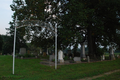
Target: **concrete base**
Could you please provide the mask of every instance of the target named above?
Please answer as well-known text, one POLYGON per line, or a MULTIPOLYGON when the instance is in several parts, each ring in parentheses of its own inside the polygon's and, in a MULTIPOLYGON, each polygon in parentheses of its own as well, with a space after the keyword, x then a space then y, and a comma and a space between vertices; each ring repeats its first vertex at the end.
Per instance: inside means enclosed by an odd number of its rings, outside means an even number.
POLYGON ((81 61, 75 61, 75 63, 81 63, 81 61))
POLYGON ((58 60, 59 63, 64 63, 64 60, 58 60))

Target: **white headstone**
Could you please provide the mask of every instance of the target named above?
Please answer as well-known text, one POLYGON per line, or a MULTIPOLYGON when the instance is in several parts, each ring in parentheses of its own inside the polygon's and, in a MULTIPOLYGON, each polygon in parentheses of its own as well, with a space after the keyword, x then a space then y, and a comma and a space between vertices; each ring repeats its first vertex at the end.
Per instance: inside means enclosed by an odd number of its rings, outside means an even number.
POLYGON ((20 54, 26 54, 26 48, 20 48, 20 54))
POLYGON ((105 60, 105 56, 103 54, 101 57, 101 61, 105 60))
POLYGON ((113 47, 110 47, 110 55, 113 55, 114 54, 113 47))
POLYGON ((42 49, 40 49, 40 54, 42 54, 42 49))
POLYGON ((79 57, 75 57, 72 59, 76 62, 81 62, 81 58, 79 57))
POLYGON ((115 59, 113 48, 114 47, 110 47, 110 59, 113 60, 115 59))
POLYGON ((81 46, 81 55, 80 53, 81 58, 85 59, 86 58, 85 53, 85 43, 82 43, 81 46))
POLYGON ((58 62, 64 62, 63 55, 64 57, 63 52, 62 50, 61 50, 59 50, 58 55, 58 62))
POLYGON ((103 54, 102 59, 105 60, 105 55, 104 56, 103 54))

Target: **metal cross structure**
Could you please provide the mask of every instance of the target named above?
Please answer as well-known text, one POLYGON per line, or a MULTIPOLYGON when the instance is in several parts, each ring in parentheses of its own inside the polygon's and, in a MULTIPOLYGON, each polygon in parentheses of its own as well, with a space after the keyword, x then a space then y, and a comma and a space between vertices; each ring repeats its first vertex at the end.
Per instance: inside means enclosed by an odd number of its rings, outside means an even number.
POLYGON ((30 22, 34 22, 34 24, 30 25, 32 24, 22 24, 22 26, 17 26, 17 22, 18 24, 17 19, 15 19, 15 26, 14 39, 13 53, 13 73, 14 75, 15 63, 15 53, 16 39, 16 29, 19 28, 27 26, 37 26, 45 28, 49 30, 54 33, 55 37, 55 69, 57 69, 57 23, 55 23, 55 25, 54 30, 50 29, 50 25, 53 29, 53 26, 52 26, 48 23, 43 22, 39 20, 28 20, 24 21, 26 20, 22 21, 18 21, 21 22, 28 22, 26 21, 30 22), (38 26, 38 24, 39 24, 39 25, 38 26))

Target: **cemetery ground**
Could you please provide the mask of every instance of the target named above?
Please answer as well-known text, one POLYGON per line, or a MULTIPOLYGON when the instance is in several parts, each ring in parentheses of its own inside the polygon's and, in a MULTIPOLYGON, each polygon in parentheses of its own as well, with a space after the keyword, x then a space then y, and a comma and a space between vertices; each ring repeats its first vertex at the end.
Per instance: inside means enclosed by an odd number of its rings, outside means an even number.
POLYGON ((58 67, 56 71, 54 66, 49 66, 40 64, 41 60, 42 61, 40 58, 34 59, 22 59, 16 58, 15 61, 15 73, 13 76, 12 71, 12 56, 8 55, 0 55, 0 80, 79 80, 83 79, 83 80, 87 79, 88 80, 87 78, 92 79, 92 77, 100 75, 103 75, 97 78, 92 80, 120 80, 120 71, 115 72, 114 72, 115 70, 120 70, 120 60, 119 58, 115 60, 111 60, 95 62, 85 63, 81 63, 65 65, 58 65, 58 67), (104 75, 105 72, 106 73, 110 73, 108 72, 113 72, 115 73, 107 74, 109 75, 104 75))

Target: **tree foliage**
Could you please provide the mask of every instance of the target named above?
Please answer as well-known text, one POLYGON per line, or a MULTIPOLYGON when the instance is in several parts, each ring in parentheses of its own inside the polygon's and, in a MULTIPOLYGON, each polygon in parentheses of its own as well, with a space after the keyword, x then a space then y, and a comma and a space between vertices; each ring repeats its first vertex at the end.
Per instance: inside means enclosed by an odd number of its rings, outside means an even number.
MULTIPOLYGON (((62 19, 63 21, 63 23, 62 23, 65 28, 68 29, 68 32, 70 31, 69 29, 72 28, 71 35, 70 34, 71 38, 74 33, 74 30, 76 34, 80 34, 76 36, 78 37, 77 41, 79 44, 82 40, 84 42, 86 40, 88 42, 89 54, 92 58, 95 54, 97 57, 98 51, 97 47, 98 49, 101 44, 105 48, 112 43, 115 43, 113 44, 111 45, 118 44, 119 46, 119 42, 116 40, 119 40, 119 36, 120 36, 117 32, 116 34, 116 29, 120 30, 119 29, 119 24, 120 26, 119 19, 120 21, 119 12, 119 0, 115 1, 103 0, 91 0, 93 1, 87 0, 69 0, 67 5, 66 8, 67 8, 65 14, 62 19), (78 25, 79 25, 79 27, 75 26, 78 25), (83 38, 78 38, 81 37, 83 38)), ((76 37, 75 34, 74 37, 76 37)))
POLYGON ((2 51, 3 41, 1 34, 0 37, 0 53, 2 51))
MULTIPOLYGON (((104 46, 104 49, 108 48, 106 47, 108 46, 120 45, 120 41, 119 43, 120 37, 119 33, 120 27, 119 29, 120 23, 120 8, 119 10, 120 4, 120 0, 91 0, 93 1, 89 0, 24 0, 26 1, 20 0, 16 0, 11 6, 12 10, 15 11, 13 19, 14 18, 15 20, 15 17, 17 14, 19 22, 21 20, 37 20, 35 19, 48 23, 50 23, 53 27, 55 31, 55 27, 56 23, 58 25, 57 30, 58 28, 58 48, 64 48, 70 46, 74 46, 72 47, 77 48, 78 44, 88 41, 88 46, 89 52, 88 52, 90 56, 96 55, 97 56, 99 50, 99 46, 104 46)), ((25 31, 26 29, 26 33, 25 34, 30 36, 32 37, 31 39, 32 43, 42 47, 48 47, 53 46, 54 42, 54 38, 53 34, 50 33, 52 32, 44 28, 42 28, 30 26, 26 26, 25 31)))
POLYGON ((11 36, 3 35, 2 34, 3 43, 2 50, 2 54, 12 54, 13 48, 13 44, 12 46, 13 40, 11 36))

